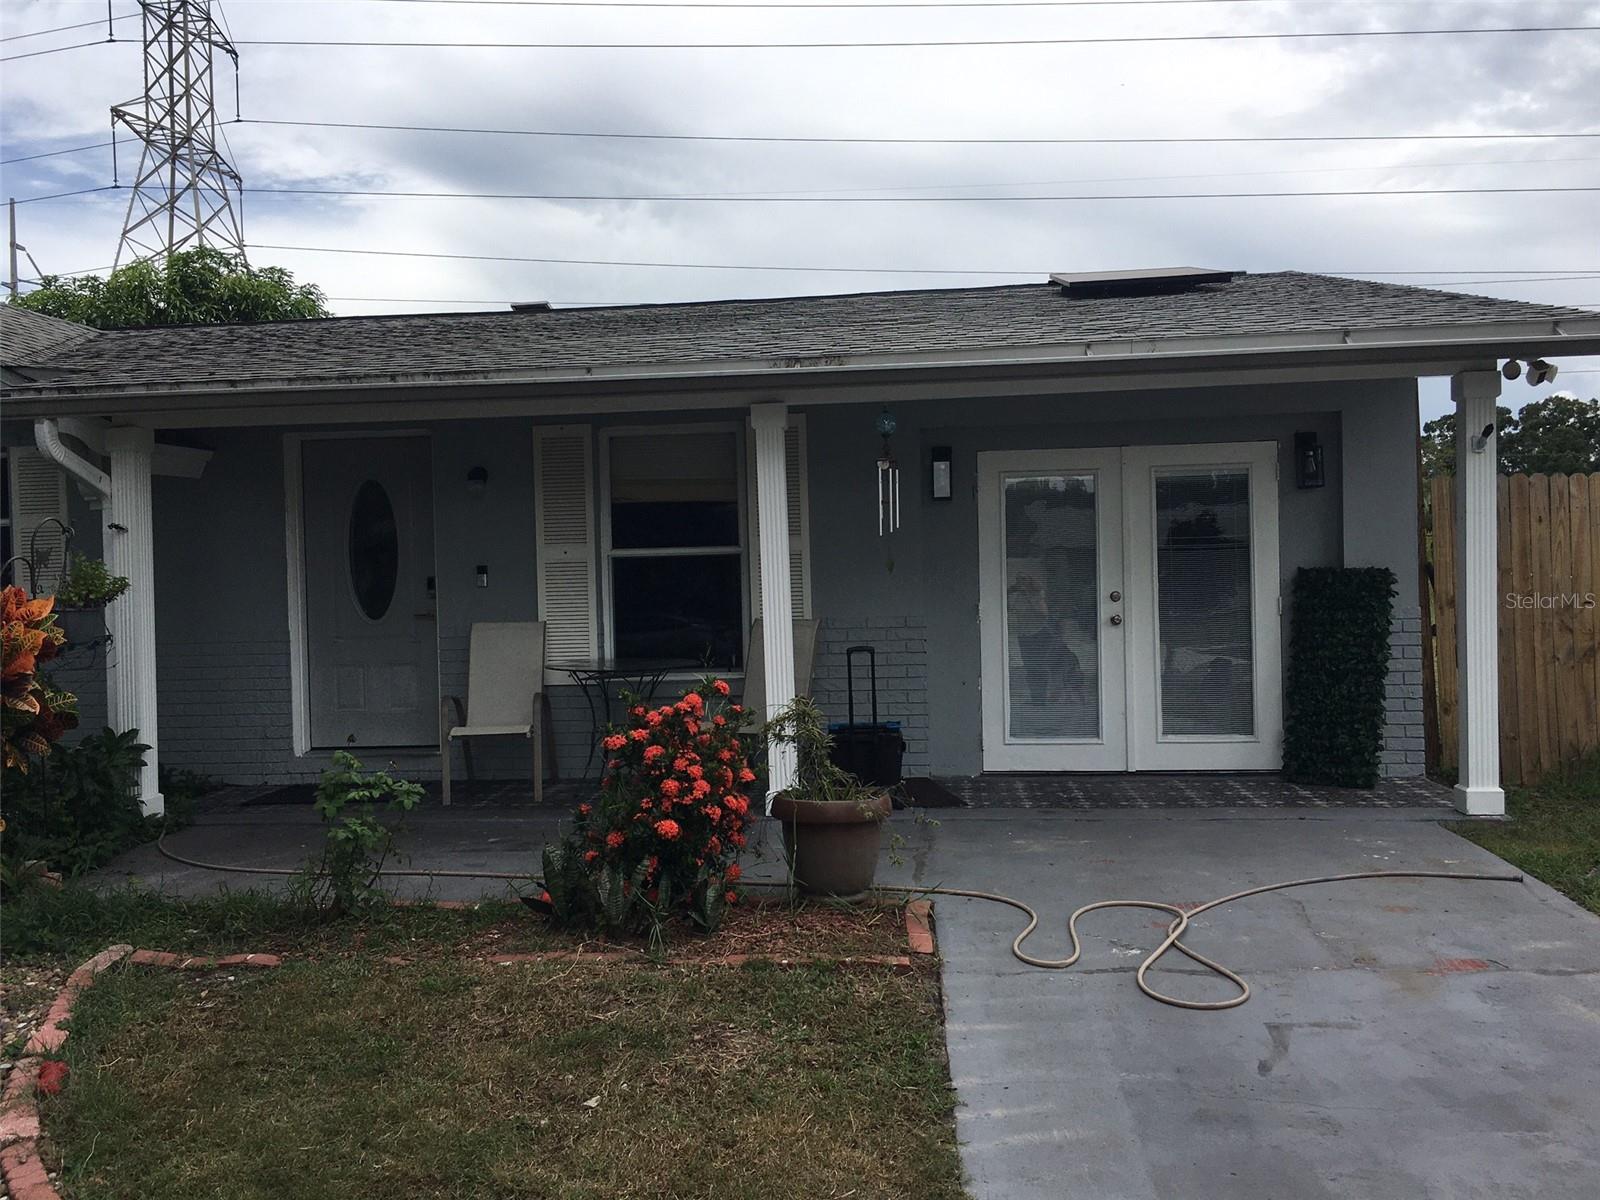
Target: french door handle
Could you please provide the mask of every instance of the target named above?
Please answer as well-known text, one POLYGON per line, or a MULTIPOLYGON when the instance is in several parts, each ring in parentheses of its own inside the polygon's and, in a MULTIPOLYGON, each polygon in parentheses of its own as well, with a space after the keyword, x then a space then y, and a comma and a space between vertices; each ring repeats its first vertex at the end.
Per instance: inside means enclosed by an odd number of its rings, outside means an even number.
POLYGON ((1114 626, 1120 626, 1123 621, 1122 614, 1112 614, 1109 619, 1110 624, 1114 626))

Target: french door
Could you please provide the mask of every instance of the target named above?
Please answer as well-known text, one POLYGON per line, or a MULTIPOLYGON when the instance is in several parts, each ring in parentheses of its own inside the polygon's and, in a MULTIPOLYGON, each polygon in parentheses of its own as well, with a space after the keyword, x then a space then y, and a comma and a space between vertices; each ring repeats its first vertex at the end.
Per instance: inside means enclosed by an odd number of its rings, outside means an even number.
POLYGON ((984 766, 987 771, 1273 770, 1282 762, 1276 446, 1271 442, 980 453, 980 581, 984 766))

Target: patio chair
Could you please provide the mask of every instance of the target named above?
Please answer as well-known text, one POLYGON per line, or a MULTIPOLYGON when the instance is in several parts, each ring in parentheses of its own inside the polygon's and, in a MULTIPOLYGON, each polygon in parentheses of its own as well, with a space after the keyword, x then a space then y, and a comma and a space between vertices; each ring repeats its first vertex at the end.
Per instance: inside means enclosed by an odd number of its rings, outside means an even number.
MULTIPOLYGON (((767 718, 766 711, 763 624, 759 619, 752 624, 745 662, 745 683, 741 703, 759 722, 764 723, 767 718)), ((820 622, 816 619, 798 619, 793 622, 793 642, 795 657, 795 695, 810 697, 813 676, 816 644, 820 622)))
POLYGON ((454 740, 462 739, 468 779, 475 778, 470 739, 485 737, 525 737, 530 742, 534 800, 542 801, 544 775, 539 735, 548 729, 547 704, 543 689, 545 658, 545 624, 541 622, 477 623, 471 626, 467 701, 464 707, 459 697, 444 697, 441 702, 440 727, 443 805, 451 805, 451 753, 454 740))

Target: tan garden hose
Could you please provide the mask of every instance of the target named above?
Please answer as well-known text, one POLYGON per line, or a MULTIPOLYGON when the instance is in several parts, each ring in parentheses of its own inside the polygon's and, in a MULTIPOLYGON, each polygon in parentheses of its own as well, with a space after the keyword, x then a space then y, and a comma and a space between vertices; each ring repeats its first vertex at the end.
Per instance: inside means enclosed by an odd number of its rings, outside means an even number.
MULTIPOLYGON (((1067 919, 1072 949, 1069 957, 1058 959, 1038 958, 1021 949, 1040 924, 1038 913, 1026 903, 1003 894, 960 888, 878 885, 874 891, 909 896, 937 895, 990 901, 1015 908, 1028 916, 1027 924, 1012 942, 1011 953, 1022 963, 1037 968, 1057 970, 1069 968, 1080 960, 1083 949, 1078 929, 1078 920, 1090 912, 1113 908, 1138 908, 1165 912, 1173 917, 1163 941, 1141 961, 1135 975, 1137 985, 1146 996, 1163 1004, 1190 1010, 1212 1011, 1230 1009, 1246 1003, 1252 994, 1249 984, 1235 972, 1185 945, 1181 940, 1193 917, 1230 903, 1264 893, 1300 887, 1374 879, 1416 878, 1468 881, 1523 882, 1521 872, 1503 873, 1448 872, 1420 870, 1385 870, 1317 876, 1267 884, 1235 892, 1187 909, 1170 903, 1139 899, 1102 900, 1079 907, 1067 919), (1165 954, 1174 949, 1239 988, 1237 995, 1218 1001, 1194 1001, 1157 991, 1149 982, 1146 975, 1165 954)), ((383 869, 379 874, 392 877, 482 878, 538 884, 538 877, 513 873, 440 870, 383 869)), ((203 862, 183 857, 165 848, 165 834, 156 841, 158 852, 175 862, 205 870, 283 876, 298 874, 296 869, 233 866, 203 862)), ((752 882, 746 886, 787 888, 787 884, 752 882)))

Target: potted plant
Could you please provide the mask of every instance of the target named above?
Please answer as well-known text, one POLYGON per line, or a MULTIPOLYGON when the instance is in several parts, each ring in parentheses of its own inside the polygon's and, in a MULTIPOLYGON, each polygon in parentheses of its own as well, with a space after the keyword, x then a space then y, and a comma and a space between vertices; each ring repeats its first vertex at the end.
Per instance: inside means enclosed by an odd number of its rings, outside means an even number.
POLYGON ((99 609, 121 596, 129 588, 129 580, 125 577, 113 575, 103 561, 74 553, 70 556, 67 571, 56 591, 57 608, 84 610, 99 609))
POLYGON ((775 741, 793 746, 797 759, 794 785, 773 797, 771 815, 780 821, 794 882, 803 892, 846 898, 861 895, 871 887, 880 850, 883 824, 892 811, 888 790, 866 786, 831 760, 832 741, 821 711, 808 698, 798 698, 772 719, 767 731, 775 741))

